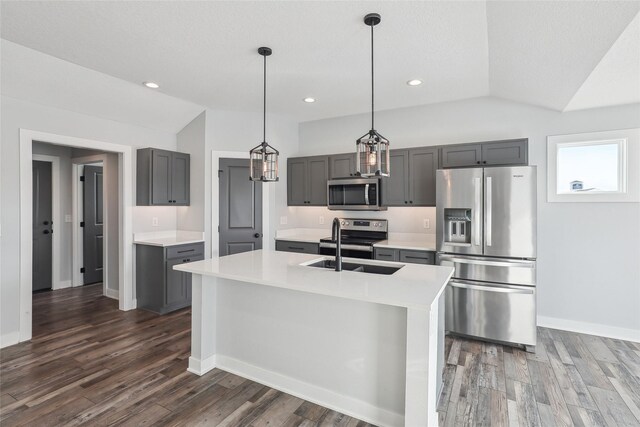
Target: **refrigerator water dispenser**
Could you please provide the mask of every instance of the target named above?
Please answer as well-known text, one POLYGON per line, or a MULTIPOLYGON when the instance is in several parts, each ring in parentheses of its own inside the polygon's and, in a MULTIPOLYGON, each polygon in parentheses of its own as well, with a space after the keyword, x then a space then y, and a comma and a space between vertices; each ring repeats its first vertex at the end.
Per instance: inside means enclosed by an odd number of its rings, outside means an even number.
POLYGON ((444 209, 445 237, 445 243, 470 244, 471 242, 471 209, 446 208, 444 209))

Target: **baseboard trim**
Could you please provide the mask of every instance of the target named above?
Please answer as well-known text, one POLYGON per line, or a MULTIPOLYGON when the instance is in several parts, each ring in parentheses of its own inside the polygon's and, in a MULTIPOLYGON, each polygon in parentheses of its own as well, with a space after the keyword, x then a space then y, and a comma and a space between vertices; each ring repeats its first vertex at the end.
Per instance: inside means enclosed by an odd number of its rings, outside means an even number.
POLYGON ((636 342, 640 342, 640 331, 631 329, 615 327, 599 324, 562 319, 544 316, 537 316, 538 326, 570 331, 580 333, 636 342))
POLYGON ((339 394, 334 391, 301 381, 292 377, 258 367, 233 358, 221 355, 216 355, 216 367, 223 370, 240 376, 322 406, 378 426, 393 427, 404 425, 404 415, 376 407, 366 402, 339 394))
POLYGON ((57 290, 61 289, 70 288, 71 286, 71 280, 67 280, 65 281, 60 281, 54 284, 54 285, 52 288, 52 290, 57 290))
POLYGON ((20 342, 20 335, 19 331, 14 331, 16 332, 11 332, 6 334, 0 335, 0 348, 3 348, 17 344, 20 342))
POLYGON ((188 371, 197 375, 201 376, 205 374, 213 369, 217 367, 217 359, 216 355, 213 355, 203 361, 192 356, 190 356, 188 362, 189 362, 187 370, 188 371))
POLYGON ((106 288, 106 292, 105 296, 116 300, 119 300, 119 291, 114 289, 106 288))

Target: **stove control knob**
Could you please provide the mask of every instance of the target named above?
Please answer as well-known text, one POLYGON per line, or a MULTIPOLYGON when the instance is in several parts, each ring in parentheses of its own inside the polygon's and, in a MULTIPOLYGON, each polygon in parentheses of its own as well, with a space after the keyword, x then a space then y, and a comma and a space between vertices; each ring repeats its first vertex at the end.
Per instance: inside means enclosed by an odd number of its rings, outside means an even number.
POLYGON ((345 221, 341 221, 340 223, 343 227, 345 225, 345 221))
POLYGON ((348 226, 349 226, 349 221, 346 221, 342 224, 348 226))

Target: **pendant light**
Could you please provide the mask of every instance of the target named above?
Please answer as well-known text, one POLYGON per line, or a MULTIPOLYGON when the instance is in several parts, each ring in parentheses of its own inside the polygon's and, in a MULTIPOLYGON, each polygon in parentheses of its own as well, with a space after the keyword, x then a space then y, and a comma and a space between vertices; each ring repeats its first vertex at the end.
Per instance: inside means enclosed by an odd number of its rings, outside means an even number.
POLYGON ((381 16, 376 13, 369 13, 364 18, 364 23, 371 28, 371 130, 356 141, 356 174, 362 176, 389 176, 389 141, 375 130, 374 123, 374 27, 381 22, 381 16))
POLYGON ((257 146, 250 150, 250 181, 274 182, 279 180, 278 173, 278 160, 279 152, 266 142, 266 58, 272 54, 272 49, 265 47, 260 47, 257 52, 264 57, 263 77, 263 142, 257 146))

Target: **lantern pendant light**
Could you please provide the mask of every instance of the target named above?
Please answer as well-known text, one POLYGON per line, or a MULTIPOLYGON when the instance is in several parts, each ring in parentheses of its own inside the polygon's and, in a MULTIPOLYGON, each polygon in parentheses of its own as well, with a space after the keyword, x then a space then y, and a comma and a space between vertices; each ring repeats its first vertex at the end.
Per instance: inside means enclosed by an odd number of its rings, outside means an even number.
POLYGON ((376 13, 369 13, 364 18, 364 23, 371 28, 371 130, 356 141, 356 174, 360 176, 389 176, 389 141, 375 130, 374 123, 374 26, 380 23, 381 19, 380 15, 376 13))
POLYGON ((250 150, 250 181, 274 182, 279 180, 278 173, 278 160, 279 152, 266 142, 266 57, 272 55, 272 50, 267 47, 260 47, 257 52, 264 57, 263 77, 263 142, 257 146, 250 150))

